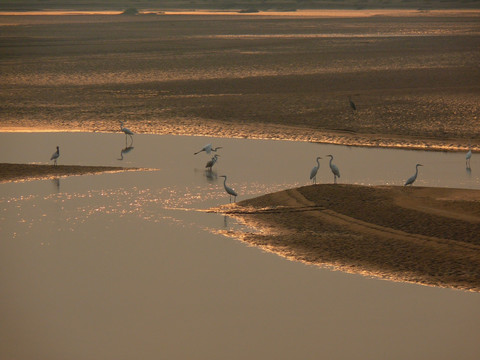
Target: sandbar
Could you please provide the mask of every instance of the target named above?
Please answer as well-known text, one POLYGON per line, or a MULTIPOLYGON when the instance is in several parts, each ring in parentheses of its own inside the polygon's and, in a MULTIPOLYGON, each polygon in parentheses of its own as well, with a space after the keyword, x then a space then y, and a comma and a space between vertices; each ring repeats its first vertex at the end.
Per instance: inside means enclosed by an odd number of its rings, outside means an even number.
POLYGON ((390 280, 480 292, 480 190, 419 187, 340 185, 327 184, 308 186, 280 191, 215 209, 239 220, 255 230, 250 232, 224 232, 247 243, 290 259, 346 272, 390 280))
POLYGON ((50 179, 68 176, 77 175, 97 174, 101 173, 112 172, 135 171, 141 169, 135 168, 114 167, 106 166, 90 166, 68 165, 57 165, 59 166, 36 164, 22 164, 0 163, 0 183, 11 182, 15 182, 35 180, 50 179))

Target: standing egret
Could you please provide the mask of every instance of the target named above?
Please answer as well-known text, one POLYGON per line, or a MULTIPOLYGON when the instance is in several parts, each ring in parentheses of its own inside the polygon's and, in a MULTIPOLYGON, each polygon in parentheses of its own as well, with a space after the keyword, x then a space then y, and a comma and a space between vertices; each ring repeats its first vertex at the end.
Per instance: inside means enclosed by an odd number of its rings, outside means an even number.
POLYGON ((130 137, 133 144, 133 137, 134 133, 129 129, 125 127, 124 126, 122 121, 120 121, 121 129, 122 132, 125 133, 126 137, 127 140, 127 136, 131 136, 130 137))
POLYGON ((53 153, 50 160, 54 160, 54 164, 53 164, 54 166, 57 165, 57 159, 59 158, 60 154, 59 150, 59 146, 56 146, 56 152, 53 153))
POLYGON ((223 175, 219 176, 224 178, 224 186, 225 190, 230 196, 230 203, 231 201, 231 197, 234 196, 234 203, 236 200, 237 194, 233 189, 226 185, 227 176, 225 175, 223 175))
POLYGON ((213 152, 217 152, 217 150, 223 148, 221 147, 212 148, 212 144, 207 144, 200 150, 194 153, 194 155, 195 155, 205 150, 206 154, 210 154, 213 150, 213 152))
POLYGON ((332 155, 328 155, 326 156, 331 158, 330 159, 329 165, 331 170, 334 175, 334 183, 336 183, 337 176, 338 177, 340 177, 340 173, 338 167, 334 164, 332 164, 333 157, 332 155))
POLYGON ((466 155, 466 165, 468 169, 470 166, 470 161, 472 154, 472 152, 470 148, 466 155))
POLYGON ((357 109, 355 103, 351 100, 351 96, 348 97, 349 101, 349 104, 353 111, 355 112, 357 109))
POLYGON ((210 159, 212 160, 208 161, 205 167, 209 169, 211 171, 213 166, 214 166, 218 159, 218 157, 221 155, 216 154, 210 159))
POLYGON ((319 159, 323 159, 321 157, 317 157, 316 159, 317 165, 312 168, 310 175, 310 180, 312 180, 315 185, 316 182, 316 176, 320 166, 319 161, 319 159))
POLYGON ((406 182, 404 186, 410 185, 414 185, 413 184, 415 181, 417 177, 418 173, 418 167, 420 166, 424 166, 421 164, 416 164, 416 171, 414 175, 409 178, 406 182))

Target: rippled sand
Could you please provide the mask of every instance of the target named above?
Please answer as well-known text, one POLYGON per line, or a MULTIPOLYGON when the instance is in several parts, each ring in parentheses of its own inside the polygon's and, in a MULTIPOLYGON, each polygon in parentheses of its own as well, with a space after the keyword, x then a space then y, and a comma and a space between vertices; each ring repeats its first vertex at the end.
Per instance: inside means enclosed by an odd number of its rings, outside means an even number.
POLYGON ((0 46, 0 95, 1 113, 0 130, 119 131, 119 120, 137 133, 174 134, 300 140, 355 145, 460 150, 470 147, 479 151, 480 129, 479 123, 480 67, 480 11, 381 13, 356 12, 357 16, 350 11, 339 16, 297 16, 169 15, 126 17, 113 15, 49 16, 0 16, 2 39, 0 46), (350 109, 348 95, 356 103, 357 111, 350 109))
POLYGON ((247 233, 226 233, 246 242, 290 259, 350 272, 392 280, 475 291, 480 291, 480 191, 442 188, 411 188, 388 186, 370 187, 351 185, 314 185, 273 193, 218 209, 255 228, 257 232, 247 233))

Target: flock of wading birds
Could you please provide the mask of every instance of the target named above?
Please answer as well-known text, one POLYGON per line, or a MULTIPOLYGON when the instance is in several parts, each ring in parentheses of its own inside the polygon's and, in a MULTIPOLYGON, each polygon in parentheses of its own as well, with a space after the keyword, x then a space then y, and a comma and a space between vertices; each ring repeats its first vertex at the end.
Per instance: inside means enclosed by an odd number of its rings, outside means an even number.
MULTIPOLYGON (((329 162, 329 166, 334 176, 334 184, 340 176, 339 168, 333 163, 333 155, 325 155, 330 158, 329 162)), ((226 184, 227 179, 227 175, 221 175, 224 179, 223 185, 225 190, 229 195, 231 201, 233 196, 233 198, 236 202, 237 192, 226 184)), ((213 147, 212 144, 207 144, 200 150, 194 153, 194 156, 204 151, 207 155, 215 152, 223 147, 213 147)), ((315 185, 316 181, 316 176, 320 167, 319 161, 322 157, 317 157, 316 160, 317 165, 312 168, 310 172, 310 179, 315 185)), ((420 164, 416 164, 415 174, 410 177, 405 183, 404 186, 413 185, 418 175, 418 167, 424 165, 420 164)), ((207 163, 205 167, 208 171, 212 171, 212 169, 218 160, 219 155, 215 154, 207 163)), ((123 122, 120 122, 121 131, 127 136, 131 138, 133 144, 133 137, 134 133, 128 128, 124 127, 123 122)), ((55 151, 49 160, 54 161, 54 165, 57 165, 57 160, 60 155, 59 146, 57 146, 55 151)), ((469 167, 472 154, 472 150, 469 150, 466 155, 466 165, 469 167)), ((352 100, 349 98, 350 105, 353 110, 356 110, 356 107, 352 100)))

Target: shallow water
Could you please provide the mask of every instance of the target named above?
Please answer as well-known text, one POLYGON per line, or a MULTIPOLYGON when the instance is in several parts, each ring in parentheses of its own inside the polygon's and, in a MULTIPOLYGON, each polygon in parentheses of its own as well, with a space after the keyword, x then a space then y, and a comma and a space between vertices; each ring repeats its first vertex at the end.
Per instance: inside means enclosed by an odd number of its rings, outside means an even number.
MULTIPOLYGON (((197 210, 228 203, 219 175, 228 174, 228 184, 239 192, 239 200, 269 192, 309 183, 308 176, 317 156, 332 154, 341 172, 340 183, 401 185, 414 172, 417 161, 423 163, 416 185, 480 188, 476 155, 472 156, 471 172, 465 171, 465 154, 369 149, 278 141, 144 135, 135 135, 132 149, 119 160, 126 141, 122 134, 66 133, 2 133, 0 137, 0 162, 29 163, 47 163, 57 144, 61 148, 60 164, 105 165, 157 168, 153 171, 72 177, 19 183, 0 184, 0 284, 2 290, 0 337, 1 358, 102 359, 215 358, 318 358, 318 354, 334 359, 477 358, 480 315, 478 294, 369 279, 292 262, 217 234, 217 230, 242 228, 231 219, 197 210), (208 143, 223 147, 211 178, 207 177, 204 168, 209 156, 193 153, 208 143)), ((326 160, 322 160, 317 182, 333 182, 326 160)))

